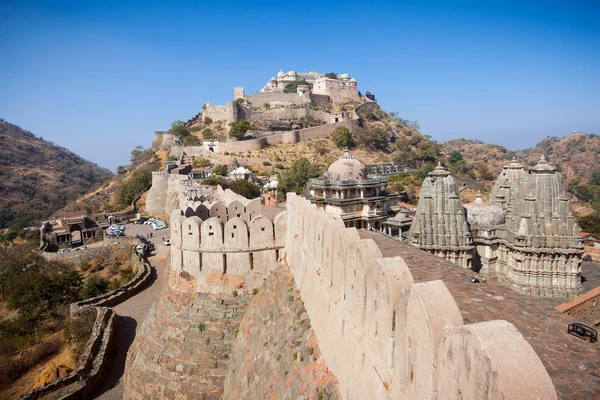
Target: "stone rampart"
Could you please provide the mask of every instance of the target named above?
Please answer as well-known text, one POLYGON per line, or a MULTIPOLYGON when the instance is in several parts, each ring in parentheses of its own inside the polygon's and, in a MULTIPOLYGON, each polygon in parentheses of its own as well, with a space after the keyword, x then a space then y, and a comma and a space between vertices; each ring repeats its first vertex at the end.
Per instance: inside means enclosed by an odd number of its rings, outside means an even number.
POLYGON ((330 122, 330 114, 326 112, 309 108, 301 108, 279 107, 274 109, 257 111, 253 110, 246 110, 246 119, 253 121, 258 120, 282 120, 297 119, 309 117, 328 123, 330 122))
POLYGON ((557 311, 564 313, 574 318, 574 322, 584 322, 589 325, 592 326, 596 325, 600 323, 600 286, 586 292, 570 301, 555 307, 557 311))
POLYGON ((288 193, 288 231, 284 260, 290 267, 321 349, 323 358, 337 379, 342 397, 346 399, 375 398, 379 399, 488 398, 522 398, 524 394, 541 399, 555 399, 557 395, 549 375, 531 346, 513 325, 505 321, 493 321, 464 325, 461 313, 454 299, 442 281, 414 283, 411 272, 401 258, 382 258, 381 251, 371 239, 361 240, 355 228, 345 228, 342 221, 320 210, 302 197, 288 193))
POLYGON ((78 399, 91 398, 95 391, 103 382, 115 352, 114 345, 115 326, 114 324, 115 312, 109 308, 122 302, 136 294, 146 286, 151 278, 151 267, 148 263, 140 261, 134 253, 131 258, 138 265, 138 271, 135 277, 130 282, 115 290, 100 296, 71 304, 70 309, 71 324, 81 330, 85 330, 88 321, 93 321, 91 328, 91 335, 78 361, 74 371, 67 375, 24 394, 19 399, 26 400, 43 398, 48 399, 78 399))
MULTIPOLYGON (((233 290, 251 290, 260 286, 269 273, 274 269, 287 236, 287 216, 285 212, 278 215, 273 223, 265 216, 256 216, 249 223, 236 215, 231 218, 227 217, 227 210, 223 202, 217 202, 208 210, 204 204, 200 204, 195 215, 185 214, 179 210, 174 210, 171 215, 171 247, 172 285, 182 290, 202 292, 221 293, 233 290)), ((242 203, 235 201, 228 206, 241 212, 242 203)))
POLYGON ((131 252, 134 246, 134 240, 130 239, 126 239, 122 242, 118 243, 111 243, 104 246, 90 248, 83 250, 72 251, 65 253, 42 252, 38 253, 47 261, 63 262, 73 266, 78 266, 84 263, 89 262, 95 259, 107 259, 115 257, 119 257, 123 254, 131 252))
POLYGON ((237 337, 234 344, 224 391, 223 399, 261 399, 265 398, 284 399, 340 399, 337 382, 322 358, 318 342, 305 309, 302 299, 287 265, 279 265, 252 298, 240 323, 237 337))
POLYGON ((165 200, 167 196, 169 176, 169 173, 165 171, 156 171, 152 173, 152 184, 146 199, 146 210, 151 215, 157 215, 162 214, 165 210, 165 200))
POLYGON ((267 136, 260 138, 241 141, 220 143, 219 151, 233 153, 244 153, 250 151, 257 151, 262 150, 267 145, 275 145, 285 143, 296 143, 303 141, 312 140, 322 138, 328 138, 336 127, 343 126, 351 130, 358 127, 358 120, 350 120, 297 130, 289 132, 284 132, 267 136))
POLYGON ((209 118, 215 121, 225 121, 227 124, 236 120, 237 114, 237 108, 235 102, 229 102, 225 105, 221 106, 215 106, 208 103, 203 106, 202 115, 203 118, 209 118))
POLYGON ((264 93, 250 94, 245 94, 245 99, 249 101, 253 106, 257 107, 261 106, 266 103, 288 103, 300 105, 306 102, 304 98, 296 93, 270 92, 262 92, 264 93))
POLYGON ((152 148, 162 150, 171 148, 175 142, 175 136, 173 133, 166 131, 155 131, 154 135, 154 139, 152 143, 152 148))

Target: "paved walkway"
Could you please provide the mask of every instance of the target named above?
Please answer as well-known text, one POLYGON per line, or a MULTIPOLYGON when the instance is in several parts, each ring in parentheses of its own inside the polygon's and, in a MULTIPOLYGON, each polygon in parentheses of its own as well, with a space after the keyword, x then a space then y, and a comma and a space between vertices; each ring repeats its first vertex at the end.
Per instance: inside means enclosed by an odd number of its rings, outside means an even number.
POLYGON ((125 364, 127 353, 146 315, 162 290, 167 255, 170 248, 162 243, 161 237, 168 237, 170 231, 164 230, 160 232, 160 237, 154 240, 156 251, 154 256, 148 258, 155 271, 155 275, 149 287, 133 297, 113 308, 117 314, 116 322, 117 326, 116 338, 117 342, 117 353, 104 384, 100 388, 95 398, 106 400, 123 400, 123 380, 125 364))
POLYGON ((384 257, 401 256, 407 263, 415 282, 420 282, 441 279, 445 284, 456 301, 466 324, 492 320, 504 319, 512 323, 532 346, 546 368, 555 385, 559 399, 600 399, 600 344, 587 342, 566 333, 568 324, 572 321, 570 317, 555 310, 554 306, 565 301, 562 299, 523 295, 495 281, 477 284, 471 283, 470 278, 476 274, 421 250, 375 232, 359 230, 361 239, 373 239, 380 249, 384 257))

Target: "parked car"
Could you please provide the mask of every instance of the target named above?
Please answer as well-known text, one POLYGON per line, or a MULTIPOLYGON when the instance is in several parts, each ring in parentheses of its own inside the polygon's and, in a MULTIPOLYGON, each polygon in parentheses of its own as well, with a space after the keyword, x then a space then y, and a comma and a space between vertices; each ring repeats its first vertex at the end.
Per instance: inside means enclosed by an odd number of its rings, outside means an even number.
POLYGON ((135 220, 134 219, 133 224, 143 224, 149 219, 147 218, 140 218, 135 220))
POLYGON ((66 249, 62 249, 58 250, 58 253, 66 253, 71 251, 71 249, 65 248, 66 249))
POLYGON ((163 239, 163 243, 168 246, 170 246, 171 242, 170 243, 170 239, 163 239))

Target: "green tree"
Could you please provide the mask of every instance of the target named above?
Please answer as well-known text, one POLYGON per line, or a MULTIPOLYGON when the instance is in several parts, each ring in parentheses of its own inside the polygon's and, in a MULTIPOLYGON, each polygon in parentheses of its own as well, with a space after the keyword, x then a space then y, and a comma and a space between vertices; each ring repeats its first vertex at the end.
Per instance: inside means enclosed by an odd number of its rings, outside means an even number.
POLYGON ((244 119, 240 119, 242 120, 237 120, 230 123, 230 128, 229 135, 239 140, 243 138, 248 130, 250 129, 250 122, 244 119))
POLYGON ((454 151, 450 154, 449 161, 450 163, 454 164, 464 159, 462 155, 459 151, 454 151))
POLYGON ((345 126, 340 126, 335 128, 331 135, 331 140, 335 143, 337 147, 342 148, 350 148, 354 146, 354 142, 352 136, 350 132, 345 126))
POLYGON ((136 146, 134 150, 131 151, 131 155, 130 160, 132 166, 136 166, 141 164, 146 161, 150 160, 153 156, 154 153, 152 149, 148 149, 144 150, 145 149, 141 146, 136 146))
POLYGON ((312 90, 313 85, 308 83, 305 79, 301 81, 296 81, 288 83, 284 88, 283 92, 286 93, 296 93, 297 91, 297 87, 300 85, 306 85, 310 87, 312 90))
POLYGON ((202 144, 201 140, 197 137, 192 135, 185 137, 183 142, 185 146, 198 146, 202 144))
POLYGON ((597 211, 589 215, 577 218, 578 223, 582 230, 582 231, 590 233, 596 235, 600 235, 600 215, 597 211))
POLYGON ((215 186, 220 185, 224 188, 226 188, 227 187, 227 183, 223 177, 219 175, 215 175, 213 174, 204 180, 204 185, 215 186))
POLYGON ((589 180, 589 183, 593 185, 600 185, 600 171, 595 171, 591 176, 589 180))
POLYGON ((228 170, 227 166, 222 164, 219 164, 215 166, 212 171, 212 174, 221 176, 225 176, 228 174, 228 170))
POLYGON ((126 207, 130 205, 139 193, 151 186, 152 180, 152 172, 150 168, 145 168, 134 172, 131 176, 118 187, 115 196, 117 204, 122 207, 126 207))
POLYGON ((91 275, 87 280, 84 285, 82 289, 82 297, 85 299, 94 297, 98 296, 107 292, 110 284, 110 281, 106 278, 96 275, 91 275))
POLYGON ((182 138, 190 135, 189 129, 186 126, 184 121, 179 120, 172 122, 170 132, 174 134, 176 136, 181 139, 182 138))
POLYGON ((337 74, 333 72, 330 72, 325 74, 325 77, 332 79, 337 79, 337 74))
POLYGON ((211 140, 215 138, 215 133, 212 129, 208 128, 207 128, 203 130, 202 133, 203 138, 207 140, 211 140))
POLYGON ((319 167, 311 164, 306 158, 300 158, 293 163, 288 169, 280 172, 278 179, 278 190, 283 193, 294 192, 300 195, 304 191, 309 179, 319 177, 321 172, 319 167))
POLYGON ((590 190, 589 186, 576 186, 575 189, 576 195, 578 199, 584 202, 590 202, 593 200, 594 196, 592 190, 590 190))
POLYGON ((358 146, 367 149, 374 150, 378 150, 382 151, 386 149, 387 136, 384 130, 377 127, 372 129, 362 128, 357 128, 353 130, 352 135, 355 141, 358 146))
POLYGON ((238 179, 230 182, 229 187, 232 191, 248 199, 252 199, 260 197, 261 191, 259 186, 249 181, 242 179, 238 179))

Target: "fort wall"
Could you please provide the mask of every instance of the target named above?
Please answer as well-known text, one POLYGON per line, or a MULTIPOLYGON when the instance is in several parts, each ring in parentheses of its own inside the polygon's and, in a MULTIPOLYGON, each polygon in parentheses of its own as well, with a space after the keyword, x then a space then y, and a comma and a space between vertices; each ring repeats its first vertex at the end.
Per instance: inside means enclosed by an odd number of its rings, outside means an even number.
POLYGON ((562 312, 572 317, 578 321, 582 321, 591 326, 594 326, 600 323, 600 286, 599 286, 589 291, 584 293, 568 302, 555 307, 557 311, 562 312))
POLYGON ((208 117, 215 121, 224 121, 228 124, 236 120, 237 118, 237 104, 233 101, 221 106, 215 106, 207 103, 203 106, 202 117, 204 118, 208 117))
POLYGON ((328 123, 330 122, 330 114, 326 112, 309 108, 300 108, 278 107, 273 109, 256 111, 254 110, 246 110, 246 119, 253 121, 260 120, 274 120, 297 119, 309 117, 328 123))
POLYGON ((266 103, 283 103, 296 104, 298 105, 311 102, 309 96, 301 96, 297 93, 271 92, 262 92, 264 93, 250 94, 245 94, 245 99, 247 99, 253 106, 257 107, 261 106, 266 103))
POLYGON ((323 358, 337 379, 342 397, 346 399, 379 398, 487 398, 491 392, 498 398, 512 398, 524 393, 535 393, 538 398, 552 399, 557 397, 550 377, 533 349, 513 325, 505 321, 493 321, 464 325, 458 306, 442 281, 415 283, 409 269, 401 258, 382 259, 380 250, 371 239, 361 241, 355 228, 344 228, 342 221, 314 207, 309 201, 293 194, 288 194, 288 232, 284 259, 290 267, 321 349, 323 358))
POLYGON ((280 252, 283 248, 283 242, 287 236, 287 212, 279 214, 273 222, 263 216, 256 216, 247 222, 244 215, 242 202, 232 201, 227 208, 223 202, 216 202, 209 208, 203 203, 198 204, 195 211, 191 206, 186 211, 174 210, 171 215, 171 265, 174 272, 171 276, 171 285, 179 290, 209 293, 227 293, 233 290, 250 291, 259 287, 276 265, 280 252), (208 218, 204 220, 199 216, 205 217, 208 209, 208 218))
POLYGON ((224 390, 224 399, 261 399, 265 398, 282 399, 342 399, 338 390, 337 381, 322 358, 319 344, 305 309, 302 299, 287 265, 279 265, 269 276, 249 304, 239 326, 238 335, 234 343, 224 390))

